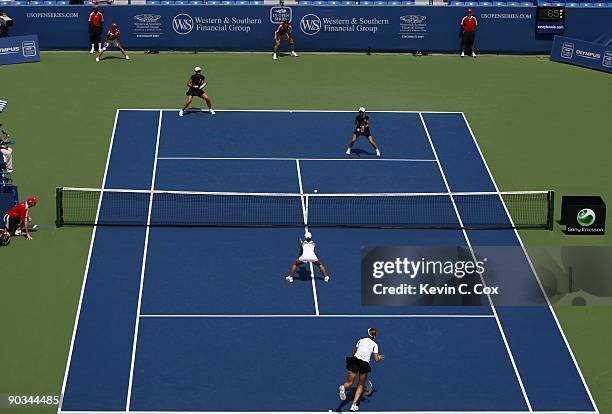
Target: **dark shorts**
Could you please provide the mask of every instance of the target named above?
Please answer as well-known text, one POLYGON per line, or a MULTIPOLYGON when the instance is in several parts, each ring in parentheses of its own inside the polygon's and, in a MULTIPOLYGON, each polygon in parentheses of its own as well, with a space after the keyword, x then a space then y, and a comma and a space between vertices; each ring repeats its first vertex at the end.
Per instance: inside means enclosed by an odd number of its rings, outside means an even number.
POLYGON ((292 37, 290 32, 287 33, 283 34, 282 35, 275 32, 275 40, 279 41, 283 39, 290 40, 292 37))
POLYGON ((354 132, 354 133, 357 137, 362 136, 370 136, 371 134, 369 128, 365 128, 363 132, 362 133, 360 129, 356 129, 354 132))
POLYGON ((206 92, 202 89, 190 87, 186 94, 188 96, 193 96, 200 97, 206 92))
POLYGON ((369 363, 361 360, 353 356, 351 357, 346 357, 346 369, 354 373, 358 373, 362 374, 371 372, 371 369, 369 363))
POLYGON ((18 217, 17 219, 10 217, 7 213, 3 218, 3 226, 9 232, 11 236, 13 236, 21 223, 21 221, 18 217))
POLYGON ((475 40, 475 31, 467 32, 468 31, 463 31, 462 34, 462 41, 464 45, 469 46, 473 45, 475 40))

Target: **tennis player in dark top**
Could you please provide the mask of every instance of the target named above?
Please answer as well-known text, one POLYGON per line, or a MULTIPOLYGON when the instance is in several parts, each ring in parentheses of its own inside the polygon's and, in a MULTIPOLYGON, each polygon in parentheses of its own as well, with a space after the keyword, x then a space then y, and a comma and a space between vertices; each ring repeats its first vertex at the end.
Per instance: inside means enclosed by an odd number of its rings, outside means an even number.
POLYGON ((355 120, 355 129, 348 147, 346 151, 346 155, 350 155, 354 144, 359 136, 366 136, 369 142, 375 150, 378 157, 382 156, 378 147, 371 134, 370 129, 369 116, 367 116, 364 107, 359 107, 359 113, 355 120))
POLYGON ((202 98, 206 103, 208 107, 210 114, 214 115, 215 111, 212 109, 212 105, 211 100, 204 90, 205 85, 206 87, 205 77, 201 73, 201 67, 195 67, 195 73, 191 75, 187 82, 187 85, 189 88, 186 94, 187 98, 184 103, 183 108, 179 112, 179 116, 183 116, 184 112, 191 103, 194 96, 202 98))

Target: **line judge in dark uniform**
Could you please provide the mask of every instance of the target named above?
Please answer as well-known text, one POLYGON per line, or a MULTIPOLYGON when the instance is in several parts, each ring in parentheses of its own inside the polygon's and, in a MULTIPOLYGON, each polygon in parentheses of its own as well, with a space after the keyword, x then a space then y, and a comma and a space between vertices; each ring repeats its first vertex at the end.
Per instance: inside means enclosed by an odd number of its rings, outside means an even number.
POLYGON ((212 109, 212 105, 211 100, 206 93, 204 89, 206 85, 205 77, 201 73, 202 69, 199 67, 195 67, 194 70, 195 74, 191 75, 187 82, 187 85, 189 88, 186 94, 187 98, 184 103, 183 108, 179 112, 179 116, 183 117, 184 112, 191 103, 194 96, 199 97, 205 101, 208 107, 209 112, 211 115, 215 115, 215 111, 212 109))

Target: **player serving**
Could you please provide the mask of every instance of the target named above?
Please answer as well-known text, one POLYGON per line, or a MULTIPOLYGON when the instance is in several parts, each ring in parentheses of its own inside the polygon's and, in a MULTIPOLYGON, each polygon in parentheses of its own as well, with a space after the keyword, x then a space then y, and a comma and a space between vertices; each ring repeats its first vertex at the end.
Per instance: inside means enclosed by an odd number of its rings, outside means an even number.
POLYGON ((189 88, 186 94, 187 98, 184 103, 183 108, 179 112, 179 116, 183 117, 184 112, 191 103, 194 96, 202 98, 206 103, 208 107, 210 114, 215 115, 215 111, 212 109, 212 105, 211 100, 204 90, 206 85, 205 78, 201 73, 202 68, 198 67, 194 68, 195 73, 191 75, 187 82, 187 85, 189 88))
POLYGON ((352 148, 358 137, 363 135, 366 136, 369 142, 375 150, 378 157, 382 156, 378 147, 371 134, 370 129, 369 116, 367 116, 364 107, 359 107, 359 113, 355 120, 355 129, 348 147, 346 151, 347 156, 351 154, 352 148))
POLYGON ((130 59, 126 51, 121 44, 119 40, 120 35, 120 31, 116 23, 112 23, 111 28, 108 30, 104 44, 97 57, 96 58, 96 62, 100 61, 101 57, 111 44, 121 51, 127 61, 130 59))
POLYGON ((317 266, 324 277, 324 281, 328 282, 330 278, 329 274, 317 255, 316 246, 312 238, 312 234, 308 231, 304 233, 305 240, 300 242, 300 255, 296 261, 291 266, 290 273, 285 279, 291 283, 294 281, 294 276, 298 267, 306 263, 312 263, 317 266))
POLYGON ((298 57, 298 54, 294 51, 295 45, 294 41, 291 34, 292 26, 289 20, 284 20, 277 28, 275 32, 275 42, 273 55, 273 59, 277 61, 277 51, 280 46, 281 42, 283 38, 287 40, 290 46, 290 52, 293 57, 298 57))

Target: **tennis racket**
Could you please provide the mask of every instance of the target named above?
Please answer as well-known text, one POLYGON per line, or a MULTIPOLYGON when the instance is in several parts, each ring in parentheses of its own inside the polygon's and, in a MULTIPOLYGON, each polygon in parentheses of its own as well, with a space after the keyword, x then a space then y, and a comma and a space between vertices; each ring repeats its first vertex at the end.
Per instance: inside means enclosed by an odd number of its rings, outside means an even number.
POLYGON ((373 384, 371 380, 372 379, 368 379, 365 384, 364 387, 364 395, 366 396, 370 396, 373 392, 374 391, 373 384))
POLYGON ((203 82, 202 85, 198 86, 200 87, 198 88, 203 90, 207 84, 207 82, 203 82))

